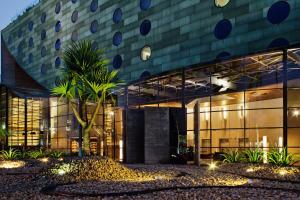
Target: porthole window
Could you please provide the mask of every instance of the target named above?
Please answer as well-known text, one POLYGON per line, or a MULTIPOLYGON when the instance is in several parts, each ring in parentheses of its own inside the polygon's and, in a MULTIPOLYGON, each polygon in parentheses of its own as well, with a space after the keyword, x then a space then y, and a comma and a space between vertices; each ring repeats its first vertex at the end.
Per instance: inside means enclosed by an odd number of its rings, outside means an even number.
POLYGON ((41 49, 41 57, 44 57, 46 54, 46 49, 47 48, 43 47, 41 49))
POLYGON ((226 60, 230 58, 231 56, 232 55, 228 52, 224 51, 220 53, 216 56, 216 59, 221 60, 226 60))
POLYGON ((60 57, 57 57, 55 60, 55 67, 58 68, 59 68, 61 64, 61 60, 60 57))
POLYGON ((55 26, 55 31, 58 32, 61 30, 62 26, 60 21, 58 21, 55 26))
POLYGON ((74 24, 78 19, 78 11, 76 10, 72 13, 71 20, 74 24))
POLYGON ((28 42, 28 44, 29 48, 33 48, 34 46, 33 38, 31 36, 28 42))
POLYGON ((96 33, 98 28, 98 22, 99 21, 95 20, 91 23, 90 31, 93 33, 96 33))
POLYGON ((46 30, 42 30, 41 35, 41 40, 44 40, 46 37, 46 30))
POLYGON ((214 33, 216 38, 219 39, 224 39, 228 37, 231 32, 232 28, 232 26, 231 22, 227 19, 222 19, 224 20, 219 21, 215 27, 214 33))
POLYGON ((76 42, 78 39, 78 35, 77 31, 73 31, 71 36, 71 40, 74 42, 76 42))
POLYGON ((90 11, 93 12, 95 12, 97 10, 98 6, 98 0, 92 0, 90 7, 90 11))
POLYGON ((144 71, 140 76, 140 79, 146 79, 150 77, 151 75, 152 74, 148 71, 144 71))
POLYGON ((31 32, 33 29, 34 24, 31 20, 28 24, 28 30, 31 32))
POLYGON ((78 0, 71 0, 71 1, 74 5, 77 1, 78 0))
POLYGON ((268 49, 281 48, 288 47, 289 45, 289 41, 287 39, 283 38, 277 38, 275 39, 269 44, 268 49))
POLYGON ((146 61, 150 59, 151 55, 151 48, 148 46, 144 46, 146 47, 143 47, 141 51, 141 55, 139 56, 141 56, 141 60, 146 61))
POLYGON ((59 39, 57 39, 55 45, 55 49, 58 50, 61 48, 61 40, 59 39))
POLYGON ((148 34, 150 32, 151 28, 151 22, 148 20, 144 20, 140 26, 140 31, 141 35, 145 35, 144 36, 148 34))
POLYGON ((41 23, 45 23, 46 19, 46 13, 44 13, 46 12, 42 13, 41 18, 41 23))
POLYGON ((23 32, 21 27, 18 31, 18 36, 20 39, 23 35, 23 32))
POLYGON ((31 52, 28 57, 28 62, 30 65, 33 61, 33 54, 31 52))
POLYGON ((113 37, 113 45, 115 46, 119 46, 122 42, 122 33, 120 32, 116 32, 113 37))
POLYGON ((98 50, 98 44, 95 40, 92 44, 92 49, 94 50, 98 50))
POLYGON ((146 10, 150 8, 151 4, 151 0, 140 0, 140 6, 141 10, 146 10))
POLYGON ((119 69, 122 65, 123 61, 121 56, 120 55, 116 55, 113 60, 113 68, 115 69, 119 69))
POLYGON ((46 64, 42 64, 41 67, 40 71, 42 75, 46 74, 47 70, 46 68, 47 68, 46 64))
POLYGON ((55 13, 58 14, 60 13, 61 9, 61 2, 57 2, 55 8, 55 13))
POLYGON ((290 11, 290 6, 288 2, 286 1, 278 1, 272 5, 268 11, 267 16, 268 21, 273 24, 279 24, 285 20, 289 15, 290 11))
POLYGON ((122 12, 121 8, 117 8, 114 12, 113 17, 114 24, 115 23, 117 24, 121 22, 123 13, 122 12))
POLYGON ((229 0, 215 0, 215 6, 220 7, 224 7, 231 1, 229 0))

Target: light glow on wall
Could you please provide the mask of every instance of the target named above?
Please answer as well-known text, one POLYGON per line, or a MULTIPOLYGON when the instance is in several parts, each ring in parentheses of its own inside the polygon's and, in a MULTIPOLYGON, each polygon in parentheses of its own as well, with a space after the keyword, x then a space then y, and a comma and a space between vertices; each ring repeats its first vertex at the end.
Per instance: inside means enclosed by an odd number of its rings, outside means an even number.
POLYGON ((263 136, 263 163, 267 163, 268 162, 267 155, 267 136, 263 136))
POLYGON ((119 142, 120 152, 119 150, 119 155, 120 161, 123 161, 123 142, 121 139, 119 142))

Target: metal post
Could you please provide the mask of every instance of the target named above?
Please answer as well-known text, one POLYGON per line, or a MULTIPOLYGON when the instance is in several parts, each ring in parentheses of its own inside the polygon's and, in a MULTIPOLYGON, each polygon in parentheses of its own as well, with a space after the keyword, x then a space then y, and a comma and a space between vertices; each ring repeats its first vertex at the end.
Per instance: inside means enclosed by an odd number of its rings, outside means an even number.
POLYGON ((27 111, 28 113, 27 108, 27 97, 25 97, 25 103, 24 101, 25 105, 25 109, 24 113, 25 117, 24 116, 25 122, 25 131, 24 138, 25 136, 24 141, 24 145, 26 149, 27 147, 27 141, 28 143, 27 138, 27 134, 28 136, 27 129, 27 120, 28 122, 27 115, 27 111))
POLYGON ((287 49, 284 49, 283 52, 283 146, 286 147, 287 147, 287 143, 288 125, 288 99, 287 101, 288 93, 288 83, 287 85, 288 79, 287 61, 287 49))

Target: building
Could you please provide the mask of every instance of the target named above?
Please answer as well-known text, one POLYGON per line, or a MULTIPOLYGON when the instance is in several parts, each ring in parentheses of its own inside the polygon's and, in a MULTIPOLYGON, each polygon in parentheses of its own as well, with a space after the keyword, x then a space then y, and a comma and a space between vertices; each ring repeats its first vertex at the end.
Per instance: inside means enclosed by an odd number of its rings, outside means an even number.
POLYGON ((63 48, 72 42, 80 40, 92 40, 94 48, 105 48, 107 57, 112 61, 110 67, 120 71, 120 76, 128 84, 118 92, 118 108, 114 108, 110 105, 105 105, 100 113, 98 122, 91 134, 92 140, 91 145, 93 152, 129 162, 166 163, 181 158, 198 161, 202 158, 210 158, 229 149, 241 149, 258 146, 268 149, 275 147, 288 147, 288 151, 300 154, 300 79, 300 25, 300 0, 281 1, 275 0, 260 1, 250 0, 241 1, 223 0, 184 0, 180 1, 160 0, 131 0, 125 1, 111 0, 42 0, 3 30, 1 37, 2 51, 1 121, 13 134, 7 138, 10 146, 30 146, 45 145, 55 149, 71 152, 77 149, 78 125, 66 103, 60 103, 53 97, 49 97, 49 90, 53 87, 63 65, 61 58, 63 48), (102 127, 106 133, 99 133, 102 127))

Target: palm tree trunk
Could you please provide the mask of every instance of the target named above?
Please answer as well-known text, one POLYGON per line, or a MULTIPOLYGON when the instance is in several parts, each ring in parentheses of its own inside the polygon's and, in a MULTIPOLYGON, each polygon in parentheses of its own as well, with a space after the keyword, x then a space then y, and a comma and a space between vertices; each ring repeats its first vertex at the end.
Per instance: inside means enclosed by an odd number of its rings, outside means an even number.
POLYGON ((83 132, 83 146, 84 154, 86 155, 90 155, 90 136, 89 131, 88 129, 84 129, 83 132))
MULTIPOLYGON (((79 124, 79 136, 78 140, 79 148, 78 156, 81 158, 83 157, 83 153, 82 142, 83 133, 84 129, 80 123, 79 124)), ((83 116, 83 112, 82 108, 83 108, 82 102, 83 101, 79 100, 79 113, 81 120, 83 116)))

